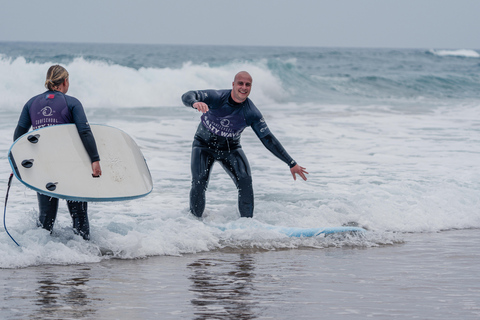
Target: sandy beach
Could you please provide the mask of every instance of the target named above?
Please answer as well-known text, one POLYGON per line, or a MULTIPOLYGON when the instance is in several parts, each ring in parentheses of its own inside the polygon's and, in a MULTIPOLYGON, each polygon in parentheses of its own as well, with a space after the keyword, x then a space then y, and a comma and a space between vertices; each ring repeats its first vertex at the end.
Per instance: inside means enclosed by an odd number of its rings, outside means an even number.
POLYGON ((480 239, 478 229, 419 234, 404 234, 404 243, 366 248, 348 248, 300 249, 271 251, 237 250, 210 252, 180 256, 163 256, 132 260, 111 259, 97 263, 65 266, 49 265, 19 269, 1 269, 2 318, 6 320, 21 319, 293 319, 477 319, 480 315, 480 283, 477 279, 479 270, 480 250, 477 245, 480 239))

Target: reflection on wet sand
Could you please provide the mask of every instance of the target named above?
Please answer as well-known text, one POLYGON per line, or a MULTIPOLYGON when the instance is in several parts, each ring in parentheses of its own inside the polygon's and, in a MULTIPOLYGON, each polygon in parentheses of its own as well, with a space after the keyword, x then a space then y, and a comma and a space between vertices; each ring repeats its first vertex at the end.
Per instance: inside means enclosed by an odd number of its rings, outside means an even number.
POLYGON ((192 282, 190 291, 195 292, 195 297, 191 301, 195 309, 196 320, 213 319, 234 319, 247 320, 256 318, 256 314, 254 308, 257 302, 252 298, 252 294, 255 289, 253 281, 255 275, 254 271, 255 261, 252 255, 246 254, 231 255, 237 259, 232 260, 223 260, 203 258, 195 261, 187 266, 192 272, 189 278, 192 282))
POLYGON ((48 268, 42 270, 38 277, 38 286, 35 290, 35 304, 37 307, 29 317, 29 319, 82 319, 90 317, 96 313, 96 311, 92 304, 93 300, 88 293, 88 288, 87 284, 90 277, 89 268, 79 266, 74 273, 67 276, 64 272, 60 274, 48 268))

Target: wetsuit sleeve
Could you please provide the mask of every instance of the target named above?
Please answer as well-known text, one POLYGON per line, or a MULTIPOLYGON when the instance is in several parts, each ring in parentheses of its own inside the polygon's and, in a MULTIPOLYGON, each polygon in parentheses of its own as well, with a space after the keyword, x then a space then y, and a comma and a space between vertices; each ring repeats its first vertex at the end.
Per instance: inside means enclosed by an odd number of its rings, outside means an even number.
POLYGON ((294 161, 281 144, 272 133, 267 134, 267 135, 260 139, 264 146, 277 157, 284 162, 289 165, 290 168, 293 168, 297 163, 294 161))
POLYGON ((18 125, 17 126, 14 133, 13 141, 15 141, 20 137, 29 131, 29 128, 25 128, 18 125))
POLYGON ((32 98, 29 102, 27 102, 22 110, 17 126, 15 130, 13 139, 14 141, 24 134, 28 132, 31 126, 31 121, 29 113, 30 107, 33 100, 32 98))
POLYGON ((281 144, 271 132, 261 113, 252 102, 248 99, 248 107, 245 116, 248 125, 250 125, 257 136, 261 141, 266 148, 278 158, 290 166, 290 168, 294 167, 297 163, 294 161, 281 144))
POLYGON ((66 97, 68 105, 72 114, 74 122, 77 128, 79 135, 92 163, 96 161, 100 161, 100 159, 94 137, 84 111, 82 104, 77 99, 70 97, 66 97))
POLYGON ((188 91, 182 95, 182 101, 185 106, 188 106, 193 108, 193 104, 200 101, 196 91, 188 91))
POLYGON ((222 102, 222 95, 225 94, 226 90, 220 91, 222 90, 198 90, 196 91, 189 91, 182 95, 182 101, 184 105, 193 108, 193 104, 197 102, 203 102, 207 104, 211 108, 217 108, 221 100, 222 102))

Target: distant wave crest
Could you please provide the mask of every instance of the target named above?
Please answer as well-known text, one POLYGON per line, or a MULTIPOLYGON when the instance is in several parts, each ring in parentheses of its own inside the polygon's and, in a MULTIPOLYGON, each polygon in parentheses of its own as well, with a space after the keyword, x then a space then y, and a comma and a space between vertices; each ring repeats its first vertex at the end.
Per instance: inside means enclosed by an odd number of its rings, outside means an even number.
MULTIPOLYGON (((86 108, 135 107, 160 107, 181 105, 181 95, 188 90, 211 89, 230 89, 233 77, 238 71, 247 70, 251 73, 255 81, 255 87, 251 95, 255 102, 260 104, 273 103, 286 97, 281 82, 269 69, 266 61, 252 62, 233 61, 225 65, 219 66, 211 66, 207 64, 196 64, 189 62, 184 63, 180 68, 150 68, 144 67, 137 69, 105 61, 84 59, 84 57, 78 57, 67 63, 63 64, 70 73, 70 89, 68 94, 79 98, 86 108)), ((24 57, 10 58, 0 55, 0 94, 3 98, 0 102, 0 109, 20 109, 29 98, 44 91, 44 84, 46 71, 53 62, 29 62, 24 57)))
MULTIPOLYGON (((41 60, 25 56, 8 57, 0 54, 0 110, 19 110, 29 98, 44 91, 45 72, 51 64, 60 62, 69 70, 71 83, 69 94, 78 98, 86 108, 174 107, 182 105, 181 95, 188 90, 231 88, 234 74, 245 69, 252 74, 254 81, 251 97, 257 106, 294 103, 374 103, 414 101, 418 99, 480 99, 478 69, 480 65, 476 59, 480 54, 474 50, 386 51, 367 51, 357 50, 341 52, 337 50, 318 53, 307 50, 280 55, 263 53, 249 59, 237 56, 219 60, 195 59, 188 55, 174 62, 158 64, 137 63, 149 55, 139 54, 132 63, 125 63, 124 59, 113 60, 98 56, 48 55, 41 60)), ((209 53, 203 53, 207 58, 209 53)))
POLYGON ((474 50, 464 49, 460 49, 458 50, 429 50, 428 53, 433 54, 439 56, 454 56, 458 57, 475 58, 480 58, 480 54, 476 51, 474 50))

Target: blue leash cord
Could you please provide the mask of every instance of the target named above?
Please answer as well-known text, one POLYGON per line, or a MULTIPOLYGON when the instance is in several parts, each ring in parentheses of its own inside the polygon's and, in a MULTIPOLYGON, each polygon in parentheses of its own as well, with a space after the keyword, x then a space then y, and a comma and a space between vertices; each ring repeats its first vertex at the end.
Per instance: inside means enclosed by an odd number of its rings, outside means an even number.
POLYGON ((10 234, 7 229, 5 221, 6 219, 6 210, 8 198, 9 190, 10 190, 11 182, 13 177, 13 173, 11 173, 8 181, 8 185, 5 199, 4 216, 4 227, 6 232, 13 241, 18 246, 20 246, 10 234))

